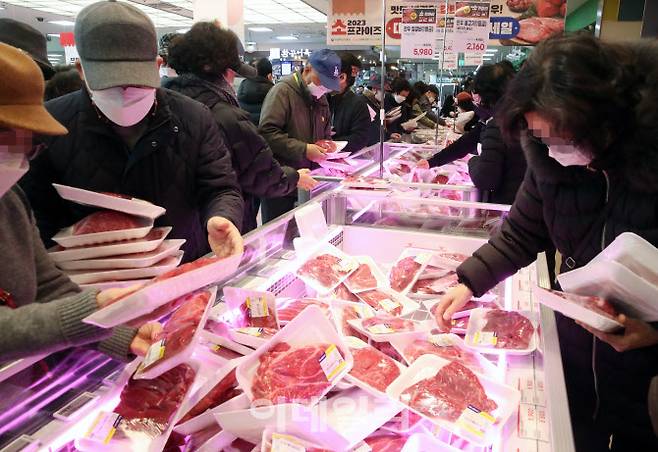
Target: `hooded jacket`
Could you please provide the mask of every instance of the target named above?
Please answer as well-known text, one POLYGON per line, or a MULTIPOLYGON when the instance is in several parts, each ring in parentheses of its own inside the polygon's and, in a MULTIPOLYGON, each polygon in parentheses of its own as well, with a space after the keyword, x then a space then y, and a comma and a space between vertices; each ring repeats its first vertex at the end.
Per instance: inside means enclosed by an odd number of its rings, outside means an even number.
MULTIPOLYGON (((520 139, 528 164, 528 170, 509 214, 498 232, 457 269, 460 280, 479 296, 507 277, 534 261, 539 253, 554 247, 563 255, 562 271, 586 265, 622 232, 634 232, 658 247, 658 188, 656 178, 658 171, 658 148, 654 145, 621 145, 616 157, 625 164, 610 165, 598 170, 573 166, 565 168, 548 156, 547 148, 526 134, 520 139), (625 170, 628 161, 639 163, 633 176, 625 170), (637 181, 648 181, 653 173, 653 182, 641 184, 637 181)), ((573 422, 589 419, 595 414, 597 424, 623 444, 641 446, 640 450, 657 450, 658 441, 651 428, 647 404, 649 382, 658 372, 658 345, 619 353, 570 320, 557 314, 558 328, 573 422)))
POLYGON ((332 117, 332 123, 335 134, 332 139, 336 141, 349 141, 343 152, 356 152, 367 146, 368 142, 368 131, 370 124, 370 116, 366 102, 363 97, 356 95, 349 87, 345 92, 332 95, 329 97, 329 101, 332 117))
POLYGON ((107 120, 99 114, 93 105, 87 91, 84 89, 47 102, 46 109, 70 132, 64 136, 43 138, 40 145, 45 149, 30 163, 30 170, 21 183, 32 205, 42 237, 46 243, 51 243, 50 238, 60 229, 71 225, 94 210, 60 198, 51 183, 58 183, 94 191, 124 194, 148 201, 166 208, 166 213, 155 221, 156 226, 172 226, 169 238, 186 239, 184 261, 193 260, 211 251, 207 239, 207 221, 214 216, 225 217, 240 230, 243 213, 243 202, 231 162, 230 153, 224 135, 218 128, 208 108, 180 94, 164 89, 156 90, 156 104, 149 114, 147 129, 132 149, 128 149, 107 120))
POLYGON ((241 83, 237 93, 238 100, 241 108, 249 113, 251 121, 257 126, 259 125, 262 107, 264 101, 268 93, 274 85, 267 77, 258 76, 256 77, 244 79, 241 83))
POLYGON ((254 125, 250 122, 249 115, 237 106, 238 102, 228 83, 221 77, 202 78, 191 74, 185 74, 168 81, 166 87, 195 99, 210 108, 217 124, 224 133, 231 153, 231 160, 245 200, 245 205, 242 231, 246 233, 256 228, 256 219, 257 213, 254 209, 254 198, 265 197, 269 198, 287 195, 295 190, 300 175, 292 167, 281 167, 274 158, 269 147, 254 125))
POLYGON ((297 72, 284 78, 271 89, 266 98, 262 109, 259 130, 268 143, 278 161, 282 164, 298 169, 311 167, 311 163, 306 157, 306 145, 322 139, 331 139, 331 128, 330 113, 326 95, 318 99, 311 95, 301 73, 297 72))

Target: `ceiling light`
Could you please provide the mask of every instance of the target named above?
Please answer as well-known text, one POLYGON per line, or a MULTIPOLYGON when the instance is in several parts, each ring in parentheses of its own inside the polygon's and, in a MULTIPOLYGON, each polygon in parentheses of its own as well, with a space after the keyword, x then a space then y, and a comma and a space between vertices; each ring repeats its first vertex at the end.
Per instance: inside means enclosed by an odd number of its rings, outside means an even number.
POLYGON ((498 52, 498 49, 492 48, 487 48, 485 51, 485 53, 494 53, 498 52))
POLYGON ((277 40, 286 41, 291 41, 298 40, 298 38, 294 36, 288 35, 290 36, 277 36, 276 38, 277 40))
POLYGON ((181 33, 182 34, 186 33, 191 29, 189 28, 183 28, 185 29, 180 29, 176 30, 177 33, 181 33))
POLYGON ((48 23, 61 26, 71 26, 75 25, 75 22, 74 21, 66 20, 55 20, 53 21, 48 21, 48 23))
POLYGON ((47 35, 51 37, 58 38, 60 38, 60 34, 58 33, 48 33, 47 35))
POLYGON ((262 27, 259 26, 255 27, 248 27, 248 31, 249 30, 253 32, 270 32, 274 31, 272 29, 267 27, 262 27))

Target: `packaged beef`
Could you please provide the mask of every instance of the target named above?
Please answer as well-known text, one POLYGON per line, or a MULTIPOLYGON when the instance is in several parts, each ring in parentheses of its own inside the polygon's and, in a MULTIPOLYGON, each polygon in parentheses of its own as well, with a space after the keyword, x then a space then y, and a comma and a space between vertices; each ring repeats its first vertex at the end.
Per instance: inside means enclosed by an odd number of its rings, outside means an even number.
POLYGON ((381 427, 383 428, 381 429, 398 433, 405 433, 416 427, 419 422, 422 421, 422 417, 414 412, 407 409, 404 409, 388 422, 381 427))
POLYGON ((373 317, 359 321, 351 320, 348 322, 375 342, 385 342, 399 334, 406 334, 416 331, 417 326, 416 322, 398 317, 393 317, 387 314, 379 313, 373 317))
POLYGON ((226 402, 227 401, 243 393, 243 392, 238 386, 238 385, 235 373, 235 368, 221 380, 195 405, 185 414, 177 424, 182 424, 195 417, 226 402))
POLYGON ((330 291, 347 278, 358 266, 358 262, 354 259, 346 255, 336 248, 330 245, 325 245, 319 252, 309 258, 297 271, 297 275, 314 289, 320 293, 325 293, 330 291))
POLYGON ((381 392, 385 392, 387 388, 400 374, 400 365, 395 361, 373 347, 361 341, 353 341, 358 347, 350 347, 354 358, 354 364, 349 374, 357 380, 381 392))
POLYGON ((470 320, 466 338, 466 344, 477 349, 494 349, 516 351, 527 353, 531 352, 536 348, 535 329, 531 320, 518 312, 495 309, 480 309, 471 310, 470 320))
POLYGON ((226 287, 223 289, 226 303, 231 311, 237 311, 237 317, 234 317, 231 322, 234 327, 249 328, 262 328, 271 331, 277 331, 279 327, 277 316, 275 296, 271 292, 257 291, 233 287, 226 287))
POLYGON ((320 448, 308 441, 295 436, 273 432, 268 428, 263 433, 262 445, 260 451, 263 452, 279 452, 277 451, 288 452, 299 451, 303 450, 306 452, 332 452, 329 450, 320 448))
POLYGON ((451 362, 444 366, 433 376, 422 380, 403 391, 400 397, 401 401, 412 408, 432 418, 444 419, 451 422, 455 422, 469 405, 486 412, 491 412, 497 408, 497 403, 488 397, 482 385, 475 374, 463 365, 456 362, 451 362))
POLYGON ((424 250, 406 249, 392 268, 389 274, 390 287, 395 290, 404 294, 411 288, 418 278, 431 258, 431 253, 424 250))
POLYGON ((404 359, 396 349, 390 342, 383 341, 381 342, 372 342, 372 346, 389 357, 400 363, 404 363, 405 361, 404 359))
POLYGON ((359 319, 374 315, 374 312, 361 304, 346 302, 336 300, 332 302, 332 307, 331 305, 332 316, 335 321, 340 333, 344 336, 348 337, 351 336, 356 337, 367 342, 367 337, 352 326, 349 322, 351 320, 359 320, 359 319))
POLYGON ((359 298, 377 311, 384 311, 393 316, 397 316, 401 314, 403 309, 401 304, 393 299, 389 294, 381 290, 376 289, 374 290, 370 290, 357 294, 358 298, 359 298))
POLYGON ((305 308, 312 305, 317 306, 326 314, 328 314, 330 306, 327 302, 320 300, 308 298, 302 299, 281 299, 277 300, 277 312, 280 323, 284 324, 289 322, 299 315, 305 308))
POLYGON ((418 280, 410 291, 411 295, 410 296, 426 298, 423 296, 431 296, 433 297, 444 294, 449 289, 459 284, 458 277, 453 271, 439 278, 427 278, 418 280))
POLYGON ((346 283, 354 292, 372 289, 378 287, 378 282, 373 273, 369 265, 364 263, 360 263, 356 271, 351 274, 346 281, 346 283))
POLYGON ((436 335, 414 340, 405 347, 403 353, 407 362, 411 364, 421 356, 428 354, 438 356, 451 361, 456 361, 477 372, 484 374, 485 370, 482 365, 482 360, 486 359, 465 348, 458 337, 447 334, 445 335, 436 335))
POLYGON ((382 434, 378 432, 368 437, 364 441, 370 448, 371 452, 401 452, 407 442, 408 438, 406 435, 400 435, 382 434))
POLYGON ((72 226, 72 235, 81 235, 138 228, 142 223, 138 217, 115 211, 107 210, 96 212, 84 218, 72 226))
POLYGON ((362 176, 348 176, 341 181, 342 185, 348 188, 363 189, 385 189, 389 187, 390 183, 386 179, 382 179, 374 177, 362 176))
POLYGON ((336 299, 353 302, 358 302, 359 298, 355 294, 350 291, 344 283, 340 283, 334 290, 332 294, 336 299))

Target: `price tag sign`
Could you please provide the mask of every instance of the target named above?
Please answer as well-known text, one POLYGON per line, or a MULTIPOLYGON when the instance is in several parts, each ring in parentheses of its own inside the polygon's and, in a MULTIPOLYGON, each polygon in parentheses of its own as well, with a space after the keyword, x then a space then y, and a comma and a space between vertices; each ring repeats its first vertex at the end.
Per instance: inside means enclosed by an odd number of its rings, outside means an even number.
POLYGON ((456 422, 457 425, 478 437, 484 437, 486 433, 495 422, 495 418, 488 413, 480 410, 470 405, 464 410, 456 422))
POLYGON ((100 412, 85 436, 88 439, 105 445, 109 444, 123 418, 117 413, 100 412))
POLYGON ((320 357, 319 362, 328 380, 328 381, 332 381, 344 368, 346 364, 343 358, 335 345, 331 344, 327 349, 322 357, 320 357))
POLYGON ((272 443, 271 452, 305 452, 306 450, 302 442, 298 439, 290 435, 285 435, 276 433, 272 433, 272 443))
POLYGON ((146 355, 142 364, 141 368, 145 368, 149 366, 163 358, 165 353, 165 338, 160 341, 156 342, 151 345, 146 355))
POLYGON ((242 328, 237 328, 235 331, 242 334, 245 334, 256 337, 260 337, 262 335, 263 329, 258 327, 240 327, 242 328))
POLYGON ((390 312, 400 307, 399 303, 390 299, 384 299, 379 302, 379 304, 385 311, 390 312))
POLYGON ((402 22, 400 26, 401 36, 401 58, 427 59, 433 59, 435 54, 434 50, 436 42, 436 24, 437 12, 436 8, 429 5, 424 5, 421 7, 410 7, 403 10, 402 22))
POLYGON ((475 345, 490 346, 496 346, 497 342, 497 334, 494 332, 489 332, 479 331, 474 334, 473 338, 473 342, 475 345))
POLYGON ((388 334, 396 332, 388 325, 384 324, 376 324, 368 327, 368 331, 372 333, 373 334, 388 334))
POLYGON ((246 304, 249 310, 249 318, 261 318, 269 316, 269 312, 266 297, 246 297, 246 304))
POLYGON ((438 347, 445 347, 454 346, 452 338, 448 335, 442 334, 438 335, 433 335, 429 337, 429 342, 434 345, 438 347))
POLYGON ((357 261, 355 259, 345 258, 338 263, 338 265, 339 271, 342 272, 346 273, 351 272, 357 269, 359 265, 357 261))
POLYGON ((488 45, 490 28, 490 1, 457 1, 455 8, 454 41, 454 52, 484 53, 488 45))

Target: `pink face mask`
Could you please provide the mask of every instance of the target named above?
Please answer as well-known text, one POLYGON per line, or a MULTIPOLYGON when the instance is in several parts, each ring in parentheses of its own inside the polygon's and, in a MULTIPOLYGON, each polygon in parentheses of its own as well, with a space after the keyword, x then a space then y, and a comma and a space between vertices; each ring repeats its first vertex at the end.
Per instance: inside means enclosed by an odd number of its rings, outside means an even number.
POLYGON ((155 88, 145 87, 115 87, 102 90, 89 90, 92 100, 97 107, 109 120, 118 125, 124 127, 132 126, 138 123, 146 116, 153 106, 155 99, 155 88))

